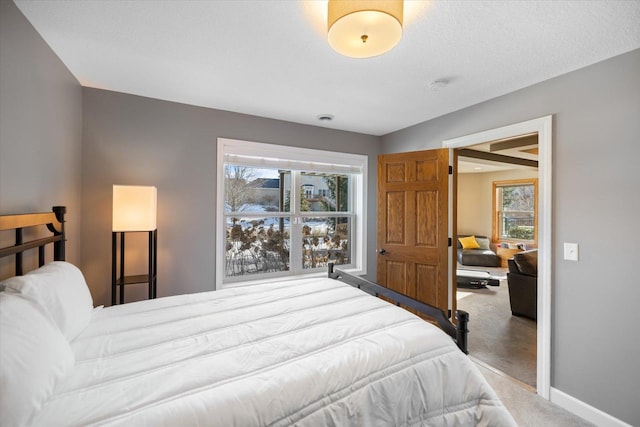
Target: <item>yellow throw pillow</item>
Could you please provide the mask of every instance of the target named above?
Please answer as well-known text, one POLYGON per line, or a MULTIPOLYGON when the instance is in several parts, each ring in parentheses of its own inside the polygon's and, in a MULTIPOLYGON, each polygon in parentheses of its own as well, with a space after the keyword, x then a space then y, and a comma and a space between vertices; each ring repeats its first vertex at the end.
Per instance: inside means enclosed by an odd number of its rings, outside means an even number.
POLYGON ((475 236, 469 236, 467 237, 463 237, 459 238, 460 244, 461 244, 463 249, 476 249, 480 248, 480 246, 477 241, 476 242, 475 236))

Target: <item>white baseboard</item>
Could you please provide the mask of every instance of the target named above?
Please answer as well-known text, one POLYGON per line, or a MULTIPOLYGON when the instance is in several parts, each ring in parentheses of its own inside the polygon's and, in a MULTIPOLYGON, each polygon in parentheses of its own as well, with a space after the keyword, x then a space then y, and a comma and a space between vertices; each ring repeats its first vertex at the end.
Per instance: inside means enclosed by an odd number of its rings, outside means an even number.
POLYGON ((559 390, 552 387, 550 389, 550 401, 580 417, 600 427, 633 427, 628 424, 618 419, 559 390))

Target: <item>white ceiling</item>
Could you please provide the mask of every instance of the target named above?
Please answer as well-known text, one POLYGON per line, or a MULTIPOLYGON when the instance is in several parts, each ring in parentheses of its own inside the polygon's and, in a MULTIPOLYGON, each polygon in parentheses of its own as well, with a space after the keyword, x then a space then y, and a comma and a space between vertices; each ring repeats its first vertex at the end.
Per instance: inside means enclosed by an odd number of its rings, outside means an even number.
POLYGON ((326 1, 258 0, 230 1, 195 1, 105 0, 83 1, 51 0, 41 1, 15 0, 19 8, 83 86, 98 88, 307 124, 377 135, 382 135, 469 106, 640 47, 640 0, 616 1, 445 1, 406 0, 404 36, 397 47, 385 55, 366 59, 353 59, 340 56, 326 43, 326 1), (436 91, 429 86, 434 80, 447 80, 450 84, 436 91), (335 116, 332 122, 321 122, 316 118, 323 113, 335 116))

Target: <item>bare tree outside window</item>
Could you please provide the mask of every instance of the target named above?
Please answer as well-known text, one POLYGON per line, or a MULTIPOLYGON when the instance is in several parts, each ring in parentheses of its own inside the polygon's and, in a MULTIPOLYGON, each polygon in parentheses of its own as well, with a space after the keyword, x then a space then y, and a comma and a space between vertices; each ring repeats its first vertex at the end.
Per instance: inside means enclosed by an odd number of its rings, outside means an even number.
MULTIPOLYGON (((255 190, 254 183, 255 177, 255 173, 254 169, 246 166, 225 165, 225 197, 226 211, 231 212, 241 212, 246 209, 254 198, 255 190)), ((233 225, 239 220, 236 218, 232 218, 233 225)))
POLYGON ((347 176, 343 175, 328 175, 323 177, 324 181, 328 188, 328 200, 323 201, 327 211, 338 211, 345 212, 349 210, 348 201, 349 201, 348 194, 349 180, 347 176))

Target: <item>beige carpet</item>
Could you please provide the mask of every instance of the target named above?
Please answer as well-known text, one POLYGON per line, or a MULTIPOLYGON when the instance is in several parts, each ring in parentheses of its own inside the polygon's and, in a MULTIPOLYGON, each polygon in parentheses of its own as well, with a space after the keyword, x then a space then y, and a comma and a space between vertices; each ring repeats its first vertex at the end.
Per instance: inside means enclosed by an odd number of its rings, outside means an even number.
POLYGON ((470 315, 468 345, 469 352, 471 356, 500 371, 518 380, 535 388, 536 384, 536 338, 537 330, 535 321, 522 317, 512 316, 509 303, 508 289, 506 280, 501 280, 500 286, 483 289, 461 289, 462 298, 458 298, 458 308, 467 311, 470 315))
POLYGON ((495 371, 490 367, 486 366, 476 359, 474 361, 481 372, 498 395, 500 399, 514 418, 519 427, 595 427, 595 425, 538 396, 535 392, 522 387, 520 383, 495 371))

